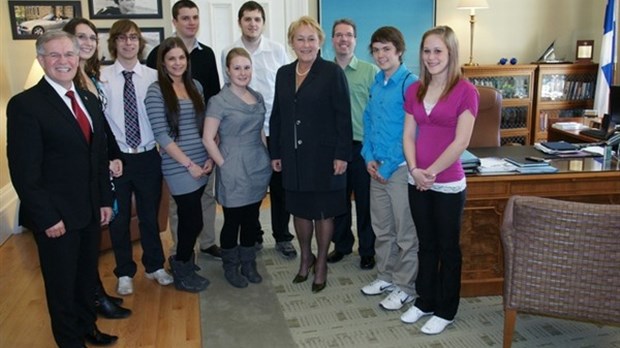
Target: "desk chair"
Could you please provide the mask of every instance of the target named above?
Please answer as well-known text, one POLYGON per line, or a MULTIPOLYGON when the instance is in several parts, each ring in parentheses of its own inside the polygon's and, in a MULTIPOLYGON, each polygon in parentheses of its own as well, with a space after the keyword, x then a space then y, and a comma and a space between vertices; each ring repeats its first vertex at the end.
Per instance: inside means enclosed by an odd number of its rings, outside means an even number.
POLYGON ((501 145, 500 140, 500 126, 501 118, 502 96, 498 90, 491 87, 481 86, 477 86, 479 94, 479 108, 469 145, 469 148, 486 147, 498 147, 501 145))
POLYGON ((501 233, 505 261, 504 282, 504 331, 503 348, 511 347, 517 312, 620 325, 620 209, 620 205, 582 203, 535 197, 512 196, 506 206, 501 233))

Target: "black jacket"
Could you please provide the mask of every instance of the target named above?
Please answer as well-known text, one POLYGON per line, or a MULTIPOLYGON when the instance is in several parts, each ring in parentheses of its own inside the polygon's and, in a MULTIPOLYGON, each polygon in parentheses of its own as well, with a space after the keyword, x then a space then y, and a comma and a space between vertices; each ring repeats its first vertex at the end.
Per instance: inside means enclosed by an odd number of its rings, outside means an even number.
POLYGON ((93 132, 90 145, 87 143, 70 109, 47 81, 43 77, 37 85, 11 98, 7 107, 7 152, 12 183, 21 201, 19 214, 20 224, 36 232, 42 232, 62 220, 67 230, 74 230, 86 227, 93 219, 99 220, 101 207, 110 207, 112 203, 103 115, 97 97, 85 90, 77 90, 92 120, 93 132))
POLYGON ((295 73, 296 61, 280 68, 277 73, 274 102, 270 122, 270 151, 272 159, 281 159, 282 163, 283 187, 288 190, 299 191, 326 191, 346 189, 346 175, 334 175, 333 163, 335 159, 350 161, 352 148, 352 132, 350 102, 346 77, 342 69, 336 64, 317 57, 305 79, 297 91, 295 91, 295 73))

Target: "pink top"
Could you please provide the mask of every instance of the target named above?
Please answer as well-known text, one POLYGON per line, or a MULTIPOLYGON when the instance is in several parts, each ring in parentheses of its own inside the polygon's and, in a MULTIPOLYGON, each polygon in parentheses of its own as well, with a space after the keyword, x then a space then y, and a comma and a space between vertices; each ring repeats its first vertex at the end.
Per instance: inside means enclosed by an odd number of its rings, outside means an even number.
MULTIPOLYGON (((461 79, 454 87, 447 96, 438 101, 428 116, 423 103, 417 100, 416 94, 420 86, 420 82, 413 83, 406 91, 404 108, 406 112, 413 115, 417 124, 416 151, 416 167, 424 169, 428 168, 445 150, 453 141, 455 137, 458 117, 467 110, 477 117, 479 98, 477 88, 467 80, 461 79)), ((465 176, 459 159, 457 161, 436 176, 436 183, 447 183, 460 180, 465 176)))

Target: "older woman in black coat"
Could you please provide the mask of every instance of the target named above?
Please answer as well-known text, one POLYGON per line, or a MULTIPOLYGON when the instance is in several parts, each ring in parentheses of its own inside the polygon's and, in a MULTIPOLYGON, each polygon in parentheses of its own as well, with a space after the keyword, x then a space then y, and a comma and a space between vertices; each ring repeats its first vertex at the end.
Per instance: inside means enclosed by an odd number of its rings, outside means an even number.
POLYGON ((315 274, 312 291, 317 293, 326 287, 327 254, 334 228, 333 217, 346 213, 346 178, 344 174, 351 156, 352 132, 349 95, 345 74, 337 64, 321 59, 318 54, 325 37, 323 31, 315 20, 309 17, 302 17, 290 25, 287 40, 299 59, 279 69, 276 78, 276 90, 270 124, 270 148, 273 170, 282 173, 286 208, 294 217, 294 224, 301 251, 300 269, 292 282, 297 283, 304 282, 314 266, 315 274), (311 239, 315 230, 319 254, 313 256, 311 249, 311 239))

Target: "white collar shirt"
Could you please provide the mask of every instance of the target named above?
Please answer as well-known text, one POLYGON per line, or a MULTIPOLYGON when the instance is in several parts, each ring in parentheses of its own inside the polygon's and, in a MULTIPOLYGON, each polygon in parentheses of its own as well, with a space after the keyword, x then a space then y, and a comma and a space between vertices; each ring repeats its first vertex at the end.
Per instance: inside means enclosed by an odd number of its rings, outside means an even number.
MULTIPOLYGON (((103 68, 101 74, 101 80, 107 100, 107 104, 105 110, 105 115, 110 125, 112 131, 121 150, 126 153, 131 152, 126 140, 125 128, 124 97, 123 99, 125 79, 122 72, 126 70, 117 60, 113 65, 103 68)), ((157 81, 157 71, 137 62, 131 71, 135 72, 132 77, 135 89, 141 140, 139 147, 143 147, 149 149, 155 147, 155 140, 144 102, 148 88, 153 82, 157 81)))
POLYGON ((76 116, 72 109, 71 99, 65 94, 69 91, 73 91, 77 101, 80 107, 84 112, 90 124, 92 131, 92 121, 87 109, 81 99, 81 96, 77 92, 73 83, 71 85, 70 89, 66 89, 62 86, 50 78, 46 75, 44 75, 45 80, 49 83, 52 88, 56 91, 63 101, 67 106, 75 118, 76 116))
MULTIPOLYGON (((272 109, 275 92, 275 82, 278 69, 282 66, 288 64, 290 60, 283 45, 262 36, 258 47, 255 52, 251 54, 253 69, 252 79, 249 86, 263 96, 266 109, 265 119, 263 128, 266 136, 269 136, 269 121, 272 109)), ((221 58, 224 79, 225 83, 229 83, 229 79, 226 67, 226 56, 231 49, 237 47, 245 48, 241 38, 222 51, 221 58)))

